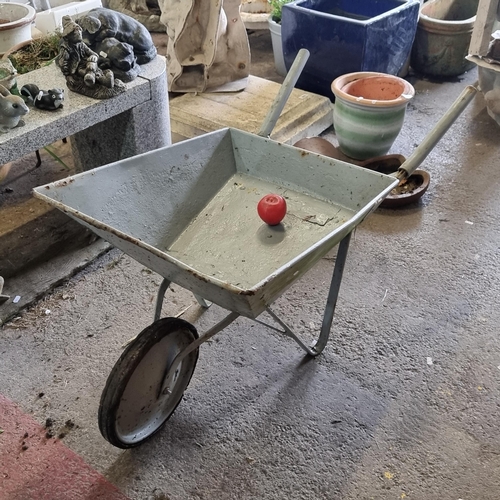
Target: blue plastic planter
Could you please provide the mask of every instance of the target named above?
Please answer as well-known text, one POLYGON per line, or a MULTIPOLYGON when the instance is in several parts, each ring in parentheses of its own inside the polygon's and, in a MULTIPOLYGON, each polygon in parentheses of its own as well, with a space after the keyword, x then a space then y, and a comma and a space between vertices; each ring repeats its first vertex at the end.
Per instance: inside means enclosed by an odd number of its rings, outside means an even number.
POLYGON ((417 27, 420 4, 419 0, 299 0, 285 5, 282 11, 282 40, 285 63, 288 70, 300 48, 307 48, 311 55, 297 84, 299 88, 323 95, 334 99, 330 84, 337 77, 347 73, 362 71, 373 71, 397 75, 402 69, 410 54, 417 27))

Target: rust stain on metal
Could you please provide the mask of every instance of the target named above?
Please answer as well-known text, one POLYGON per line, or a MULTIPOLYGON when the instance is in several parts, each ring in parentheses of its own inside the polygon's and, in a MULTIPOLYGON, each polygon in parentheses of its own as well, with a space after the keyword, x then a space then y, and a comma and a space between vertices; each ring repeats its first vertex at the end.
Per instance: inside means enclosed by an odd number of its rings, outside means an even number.
POLYGON ((72 178, 68 178, 70 179, 65 179, 61 181, 55 183, 53 184, 57 187, 64 187, 73 182, 74 182, 74 179, 72 178))
POLYGON ((118 234, 118 232, 111 230, 113 229, 108 227, 110 226, 102 225, 102 229, 105 229, 118 236, 122 239, 131 243, 138 246, 140 245, 140 239, 134 238, 124 233, 118 234))
POLYGON ((204 282, 208 283, 209 281, 206 277, 201 275, 195 271, 191 270, 192 269, 187 269, 187 272, 196 278, 199 279, 204 282))

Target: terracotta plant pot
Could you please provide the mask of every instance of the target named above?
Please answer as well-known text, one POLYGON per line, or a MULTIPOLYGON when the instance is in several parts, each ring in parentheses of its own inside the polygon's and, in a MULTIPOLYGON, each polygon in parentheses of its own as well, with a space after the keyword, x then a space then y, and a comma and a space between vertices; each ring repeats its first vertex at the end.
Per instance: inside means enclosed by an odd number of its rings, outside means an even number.
POLYGON ((369 72, 357 72, 347 74, 335 79, 332 84, 332 90, 335 96, 334 121, 334 127, 341 151, 348 156, 355 159, 362 160, 385 155, 390 149, 402 127, 407 105, 413 97, 415 93, 413 86, 403 79, 389 74, 369 72))
POLYGON ((1 55, 1 59, 4 60, 9 59, 9 56, 14 53, 28 46, 32 43, 32 39, 30 38, 31 39, 24 40, 14 45, 1 55))
POLYGON ((58 43, 58 38, 54 35, 49 35, 34 39, 26 40, 14 46, 2 55, 0 59, 5 60, 10 59, 19 74, 21 74, 38 69, 52 63, 59 52, 58 43))

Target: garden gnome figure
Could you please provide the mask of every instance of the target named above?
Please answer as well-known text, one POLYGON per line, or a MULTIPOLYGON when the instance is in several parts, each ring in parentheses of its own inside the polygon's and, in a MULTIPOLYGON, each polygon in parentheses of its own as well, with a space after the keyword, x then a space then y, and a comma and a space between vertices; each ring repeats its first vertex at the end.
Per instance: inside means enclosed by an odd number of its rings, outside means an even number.
POLYGON ((100 99, 112 97, 126 90, 125 85, 119 80, 114 78, 113 72, 109 69, 103 71, 98 65, 99 56, 86 45, 83 41, 82 32, 82 28, 68 16, 64 16, 62 20, 63 30, 59 52, 56 61, 62 72, 65 75, 68 88, 73 91, 93 98, 100 99))

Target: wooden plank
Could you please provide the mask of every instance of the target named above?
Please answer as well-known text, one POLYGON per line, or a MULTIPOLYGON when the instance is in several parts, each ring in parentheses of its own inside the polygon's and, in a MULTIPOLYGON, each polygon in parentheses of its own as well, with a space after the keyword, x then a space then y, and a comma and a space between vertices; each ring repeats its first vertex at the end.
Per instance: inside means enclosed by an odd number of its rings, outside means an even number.
POLYGON ((48 212, 52 210, 50 206, 40 200, 34 198, 30 198, 22 202, 12 206, 2 207, 1 211, 0 226, 0 238, 17 229, 25 224, 27 224, 48 212))
MULTIPOLYGON (((253 133, 257 131, 280 88, 280 84, 252 77, 247 88, 243 91, 238 93, 218 93, 186 94, 172 103, 173 110, 198 120, 214 122, 221 128, 225 126, 235 126, 241 123, 255 124, 255 129, 246 130, 253 133)), ((295 89, 292 93, 284 109, 280 118, 282 122, 287 120, 287 114, 293 113, 298 107, 309 106, 323 106, 328 99, 303 91, 295 89)))
POLYGON ((17 274, 28 267, 49 259, 68 248, 87 245, 93 237, 93 233, 60 211, 45 204, 50 208, 36 217, 30 218, 30 213, 20 212, 22 216, 29 216, 21 219, 19 225, 0 237, 0 275, 6 279, 17 274))
MULTIPOLYGON (((280 84, 250 75, 248 87, 243 91, 238 93, 219 93, 185 94, 174 99, 170 103, 170 112, 172 132, 185 138, 191 138, 199 135, 226 127, 232 127, 252 133, 258 132, 272 103, 280 88, 280 84)), ((317 135, 332 125, 333 121, 332 105, 328 98, 294 88, 271 136, 275 140, 289 144, 309 135, 317 135)))
POLYGON ((500 0, 480 0, 478 6, 476 18, 469 47, 469 54, 482 57, 486 55, 488 47, 490 42, 494 24, 496 19, 500 0))

